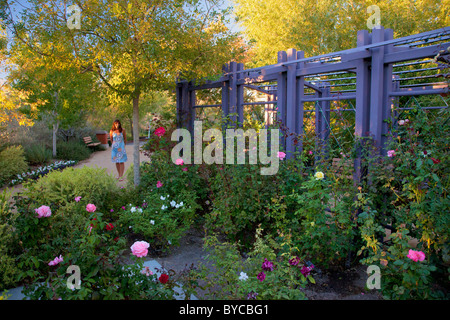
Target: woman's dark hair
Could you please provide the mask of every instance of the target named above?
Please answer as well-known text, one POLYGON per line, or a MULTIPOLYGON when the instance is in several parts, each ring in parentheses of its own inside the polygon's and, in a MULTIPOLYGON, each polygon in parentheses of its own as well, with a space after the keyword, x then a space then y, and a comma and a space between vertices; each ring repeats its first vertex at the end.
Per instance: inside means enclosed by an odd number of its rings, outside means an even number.
POLYGON ((118 123, 118 128, 119 132, 122 132, 122 128, 120 120, 116 120, 113 122, 112 129, 110 130, 114 131, 115 129, 115 124, 118 123))

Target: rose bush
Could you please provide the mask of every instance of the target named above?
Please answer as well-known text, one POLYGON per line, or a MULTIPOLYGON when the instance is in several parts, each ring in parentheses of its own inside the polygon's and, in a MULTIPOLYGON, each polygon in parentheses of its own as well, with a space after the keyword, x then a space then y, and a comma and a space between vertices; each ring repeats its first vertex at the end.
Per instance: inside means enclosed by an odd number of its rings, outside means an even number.
POLYGON ((262 230, 258 228, 254 244, 246 258, 242 257, 236 244, 219 241, 216 235, 207 237, 205 244, 208 254, 206 264, 200 263, 196 273, 202 283, 201 288, 206 291, 206 297, 213 299, 276 299, 300 300, 307 299, 303 290, 308 283, 315 283, 313 276, 309 273, 301 272, 305 265, 297 255, 298 251, 292 244, 290 234, 283 238, 283 246, 269 236, 262 236, 262 230), (207 265, 213 263, 216 268, 212 271, 207 265))

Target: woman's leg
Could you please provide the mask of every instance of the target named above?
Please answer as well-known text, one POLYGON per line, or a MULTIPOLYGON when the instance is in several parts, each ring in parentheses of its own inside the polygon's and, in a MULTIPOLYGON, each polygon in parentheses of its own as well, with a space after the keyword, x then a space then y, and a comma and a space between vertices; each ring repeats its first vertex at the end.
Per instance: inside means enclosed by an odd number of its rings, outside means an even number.
POLYGON ((120 172, 120 163, 116 163, 116 167, 118 174, 118 178, 120 178, 121 177, 120 172))
POLYGON ((124 163, 120 163, 119 170, 119 177, 121 178, 123 176, 124 172, 124 163))

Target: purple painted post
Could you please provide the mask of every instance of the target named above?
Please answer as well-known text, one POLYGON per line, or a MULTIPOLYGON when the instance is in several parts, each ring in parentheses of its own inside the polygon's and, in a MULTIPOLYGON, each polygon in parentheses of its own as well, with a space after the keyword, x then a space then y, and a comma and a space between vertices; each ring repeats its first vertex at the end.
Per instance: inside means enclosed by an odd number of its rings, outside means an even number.
MULTIPOLYGON (((393 88, 393 64, 384 64, 383 72, 384 72, 383 78, 384 78, 383 94, 382 117, 383 119, 381 123, 381 138, 380 142, 381 146, 381 150, 380 151, 383 156, 387 154, 386 144, 388 140, 387 133, 388 135, 388 124, 385 120, 392 118, 391 106, 393 98, 389 94, 393 88)), ((384 41, 393 40, 393 29, 384 29, 384 41)), ((394 51, 394 46, 391 44, 385 46, 385 54, 388 54, 394 51)))
MULTIPOLYGON (((305 80, 304 76, 299 76, 297 78, 296 103, 296 120, 294 130, 299 136, 298 143, 296 149, 300 154, 303 150, 304 126, 304 100, 305 94, 304 90, 305 86, 305 80)), ((304 59, 304 51, 297 51, 297 59, 304 59)), ((300 69, 304 68, 304 62, 299 62, 296 65, 297 72, 300 69)))
POLYGON ((237 113, 237 73, 236 75, 237 67, 237 63, 233 61, 231 61, 229 67, 230 76, 229 95, 229 114, 230 121, 234 124, 236 123, 237 119, 236 115, 237 113))
MULTIPOLYGON (((286 72, 278 72, 277 83, 277 119, 282 127, 286 126, 286 114, 287 110, 286 101, 286 72)), ((287 62, 287 55, 285 51, 278 51, 278 63, 287 62)), ((285 149, 286 143, 285 137, 281 132, 280 137, 280 149, 285 149)))
MULTIPOLYGON (((286 140, 286 158, 292 158, 295 150, 294 140, 296 132, 295 131, 296 123, 297 99, 297 95, 296 91, 297 87, 296 80, 296 64, 289 64, 287 68, 286 79, 286 118, 285 123, 288 130, 286 140)), ((289 49, 287 52, 287 61, 297 60, 297 53, 295 49, 289 49)))
MULTIPOLYGON (((370 101, 370 97, 368 93, 370 89, 371 78, 370 77, 369 60, 361 58, 357 60, 356 75, 356 101, 355 106, 356 110, 355 115, 355 135, 356 143, 355 147, 356 151, 356 156, 354 162, 354 180, 355 184, 359 184, 363 175, 363 165, 361 156, 362 148, 364 145, 360 138, 368 137, 369 131, 370 101)), ((371 41, 371 36, 367 30, 360 30, 357 34, 357 46, 359 47, 369 45, 371 41)))
MULTIPOLYGON (((369 132, 373 135, 375 146, 381 152, 382 144, 382 125, 383 119, 384 91, 385 74, 384 65, 384 60, 385 46, 380 46, 378 47, 372 48, 371 71, 370 101, 370 123, 369 132)), ((384 41, 385 30, 382 26, 379 28, 374 28, 372 31, 372 44, 375 43, 384 41)))
POLYGON ((181 98, 182 112, 181 110, 182 116, 181 114, 182 122, 182 127, 188 129, 191 133, 192 136, 193 132, 190 127, 190 121, 189 116, 190 118, 189 105, 189 89, 188 87, 189 85, 187 81, 183 81, 181 91, 181 98))
MULTIPOLYGON (((395 120, 399 119, 398 118, 398 117, 399 97, 394 97, 396 96, 392 97, 392 111, 394 119, 395 120)), ((400 86, 400 82, 398 81, 394 81, 400 78, 398 75, 393 75, 392 78, 393 79, 392 84, 393 82, 392 88, 392 92, 394 92, 398 91, 400 86)))
MULTIPOLYGON (((228 125, 229 121, 228 117, 229 113, 229 107, 230 85, 230 80, 228 76, 227 76, 225 80, 223 80, 221 84, 222 92, 222 99, 221 103, 222 115, 222 132, 226 132, 226 129, 228 125)), ((228 73, 230 69, 228 64, 224 64, 222 68, 223 72, 224 75, 228 73)), ((226 142, 225 135, 223 135, 223 143, 224 147, 226 146, 226 142)))
MULTIPOLYGON (((239 84, 236 88, 236 96, 237 94, 236 101, 236 108, 238 116, 238 127, 243 127, 244 117, 244 105, 243 107, 244 99, 244 86, 239 84)), ((243 71, 244 69, 244 65, 243 63, 239 63, 238 65, 237 63, 237 71, 243 71)), ((237 74, 236 81, 237 81, 242 78, 243 73, 241 72, 237 74)))
POLYGON ((177 121, 177 127, 182 127, 182 97, 182 85, 177 78, 176 87, 176 99, 177 121))
MULTIPOLYGON (((194 131, 194 123, 196 116, 196 111, 194 107, 196 104, 196 94, 195 90, 191 89, 193 90, 188 90, 188 111, 187 109, 188 115, 188 129, 191 133, 191 135, 194 131)), ((190 81, 192 82, 189 82, 189 86, 193 87, 194 81, 190 81)))
MULTIPOLYGON (((317 102, 316 103, 316 116, 320 119, 318 131, 319 135, 319 142, 321 145, 321 150, 320 154, 325 160, 328 156, 328 142, 330 131, 330 100, 322 100, 317 102)), ((320 85, 321 90, 318 94, 318 98, 325 98, 330 97, 330 88, 329 83, 325 82, 320 85)))

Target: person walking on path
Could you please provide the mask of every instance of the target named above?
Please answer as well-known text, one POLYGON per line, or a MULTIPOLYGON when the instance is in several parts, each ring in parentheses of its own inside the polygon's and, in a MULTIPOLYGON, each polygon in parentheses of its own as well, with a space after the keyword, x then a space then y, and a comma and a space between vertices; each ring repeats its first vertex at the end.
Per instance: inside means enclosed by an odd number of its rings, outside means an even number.
POLYGON ((127 156, 125 147, 126 141, 126 133, 124 129, 123 129, 119 120, 115 120, 110 131, 110 138, 112 142, 112 147, 111 158, 112 162, 116 164, 116 168, 118 172, 118 177, 119 181, 123 181, 123 177, 125 165, 124 164, 127 160, 127 156))

